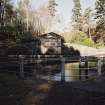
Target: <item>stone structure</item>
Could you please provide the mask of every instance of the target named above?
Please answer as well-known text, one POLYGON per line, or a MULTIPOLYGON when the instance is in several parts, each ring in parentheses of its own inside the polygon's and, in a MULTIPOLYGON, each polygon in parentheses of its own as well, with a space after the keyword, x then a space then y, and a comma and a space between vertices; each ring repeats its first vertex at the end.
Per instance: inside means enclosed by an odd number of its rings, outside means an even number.
POLYGON ((52 33, 49 33, 38 36, 41 42, 41 52, 44 54, 61 54, 62 40, 63 40, 62 36, 59 35, 55 33, 51 32, 52 33))

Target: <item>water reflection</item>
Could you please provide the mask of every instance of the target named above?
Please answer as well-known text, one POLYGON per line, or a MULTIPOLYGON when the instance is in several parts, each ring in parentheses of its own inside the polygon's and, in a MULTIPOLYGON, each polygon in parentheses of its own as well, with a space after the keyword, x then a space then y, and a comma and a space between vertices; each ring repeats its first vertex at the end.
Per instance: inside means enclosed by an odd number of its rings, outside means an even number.
MULTIPOLYGON (((79 73, 80 75, 79 71, 80 73, 79 67, 79 63, 66 63, 65 66, 65 81, 69 82, 70 81, 75 81, 80 80, 80 76, 79 73)), ((52 65, 48 66, 44 66, 43 69, 45 70, 47 67, 48 73, 45 75, 41 75, 41 77, 40 75, 41 79, 52 80, 57 81, 61 81, 61 78, 60 65, 52 65), (50 73, 53 71, 60 71, 58 72, 50 73)), ((88 77, 90 78, 94 78, 92 77, 97 76, 97 71, 92 69, 89 70, 88 68, 88 77)), ((85 71, 85 69, 84 68, 87 68, 85 67, 83 68, 82 72, 81 73, 82 77, 81 75, 81 80, 86 80, 85 71)))
MULTIPOLYGON (((65 65, 65 81, 68 81, 66 82, 70 81, 74 81, 79 80, 79 77, 76 75, 79 75, 79 67, 78 63, 68 63, 66 64, 65 65)), ((55 73, 51 75, 50 75, 49 74, 45 76, 41 76, 42 79, 48 79, 49 77, 49 75, 51 80, 57 81, 61 81, 61 72, 57 73, 55 73)), ((54 64, 52 67, 49 68, 52 68, 53 68, 54 64)), ((56 69, 58 69, 57 67, 56 69)), ((60 69, 60 68, 59 67, 59 69, 60 69)), ((50 70, 51 69, 49 69, 49 70, 50 70)))
MULTIPOLYGON (((70 70, 65 70, 65 81, 68 81, 66 82, 70 81, 74 81, 75 79, 73 76, 73 72, 70 70)), ((60 73, 58 74, 57 74, 53 76, 53 80, 57 81, 61 81, 61 73, 60 73)))

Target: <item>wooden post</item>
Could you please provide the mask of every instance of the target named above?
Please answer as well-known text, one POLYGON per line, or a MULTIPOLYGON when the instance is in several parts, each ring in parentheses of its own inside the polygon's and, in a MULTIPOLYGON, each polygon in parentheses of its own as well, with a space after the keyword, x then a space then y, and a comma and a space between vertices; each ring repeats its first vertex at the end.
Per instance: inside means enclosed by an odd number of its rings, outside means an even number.
POLYGON ((20 63, 20 76, 23 80, 24 76, 24 56, 23 55, 19 55, 20 63))
POLYGON ((61 57, 61 82, 65 82, 65 58, 61 57))
POLYGON ((102 68, 102 60, 103 59, 99 58, 98 63, 98 76, 102 75, 101 74, 102 68))

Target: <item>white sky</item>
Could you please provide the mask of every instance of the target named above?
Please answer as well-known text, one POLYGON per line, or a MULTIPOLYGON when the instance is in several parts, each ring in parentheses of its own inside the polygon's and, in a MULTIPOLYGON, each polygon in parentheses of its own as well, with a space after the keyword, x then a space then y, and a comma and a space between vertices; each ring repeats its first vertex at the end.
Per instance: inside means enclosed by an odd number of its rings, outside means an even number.
MULTIPOLYGON (((70 22, 72 14, 73 2, 73 0, 56 0, 56 1, 58 4, 57 10, 59 14, 63 17, 65 21, 64 21, 66 25, 70 22)), ((97 0, 81 0, 81 5, 83 10, 88 7, 94 8, 95 4, 95 1, 97 0)), ((49 0, 30 0, 32 1, 32 5, 33 9, 35 9, 41 6, 41 5, 45 5, 48 1, 49 0)), ((13 0, 11 1, 15 2, 18 0, 13 0)))
MULTIPOLYGON (((57 0, 55 1, 59 4, 58 5, 57 9, 59 13, 61 13, 65 20, 65 21, 69 21, 72 14, 73 2, 73 0, 57 0)), ((83 9, 88 8, 86 7, 90 7, 94 8, 94 5, 96 0, 81 0, 82 8, 83 9)), ((32 0, 32 4, 33 8, 37 8, 42 5, 46 4, 48 1, 49 0, 32 0)), ((15 2, 18 0, 13 0, 15 2)))

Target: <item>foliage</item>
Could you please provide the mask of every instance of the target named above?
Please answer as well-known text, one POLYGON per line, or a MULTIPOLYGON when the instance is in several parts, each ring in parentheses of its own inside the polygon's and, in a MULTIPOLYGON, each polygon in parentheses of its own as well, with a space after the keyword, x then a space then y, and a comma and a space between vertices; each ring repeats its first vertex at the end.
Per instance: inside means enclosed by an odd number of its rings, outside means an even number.
POLYGON ((0 0, 0 3, 2 11, 0 13, 0 39, 1 43, 7 45, 7 46, 11 45, 12 42, 12 44, 15 43, 14 25, 15 17, 15 11, 13 10, 13 6, 11 4, 10 0, 4 0, 6 1, 0 0))
POLYGON ((100 42, 100 40, 105 43, 105 0, 97 0, 96 2, 96 6, 95 11, 96 9, 96 14, 95 18, 96 20, 96 33, 95 37, 97 40, 96 41, 100 42))
POLYGON ((97 0, 96 3, 96 9, 95 7, 96 11, 96 18, 100 18, 105 17, 105 0, 97 0))
POLYGON ((89 6, 88 8, 86 8, 83 14, 83 31, 89 35, 87 36, 91 38, 90 33, 91 35, 90 30, 92 28, 91 23, 92 14, 92 10, 89 6))
POLYGON ((23 21, 23 17, 19 15, 21 15, 21 13, 17 10, 19 9, 15 10, 13 7, 10 1, 11 0, 7 0, 4 2, 2 1, 0 1, 0 3, 2 2, 2 5, 6 6, 5 7, 5 9, 3 9, 3 13, 1 12, 0 16, 0 20, 3 20, 1 21, 0 22, 0 42, 4 45, 2 46, 6 45, 9 48, 13 48, 11 47, 19 45, 29 47, 29 45, 33 39, 32 32, 33 31, 28 31, 28 33, 26 29, 27 29, 25 21, 23 21))
POLYGON ((96 25, 97 23, 96 30, 98 31, 102 30, 103 32, 105 29, 105 17, 101 17, 101 18, 97 20, 96 25))
POLYGON ((80 18, 81 14, 81 7, 80 0, 73 0, 74 3, 74 7, 72 11, 73 11, 73 21, 78 22, 80 18))
POLYGON ((16 37, 19 37, 17 39, 17 43, 21 44, 30 43, 33 39, 32 34, 29 32, 27 32, 23 34, 20 34, 16 37))
POLYGON ((55 16, 56 9, 57 3, 56 4, 55 0, 49 0, 49 4, 48 7, 49 13, 51 16, 55 16))
POLYGON ((81 26, 82 20, 81 7, 80 0, 73 0, 74 4, 74 7, 72 11, 73 13, 72 20, 74 29, 81 30, 83 28, 81 26))
POLYGON ((73 43, 84 45, 91 47, 96 47, 94 41, 87 37, 85 33, 80 31, 76 33, 75 33, 73 37, 71 38, 70 42, 73 43))
POLYGON ((82 31, 86 33, 89 38, 91 38, 92 29, 94 28, 92 22, 93 13, 91 8, 89 7, 85 9, 83 13, 82 14, 83 9, 82 11, 81 6, 80 0, 73 0, 74 4, 74 7, 72 11, 73 12, 72 19, 72 25, 74 29, 75 30, 82 31))
POLYGON ((67 56, 71 57, 75 56, 75 58, 79 56, 80 56, 80 52, 72 47, 73 46, 67 47, 66 45, 62 45, 62 53, 66 58, 67 56))
POLYGON ((84 14, 85 21, 88 25, 90 17, 92 15, 91 11, 92 12, 91 8, 89 7, 85 9, 84 14))

